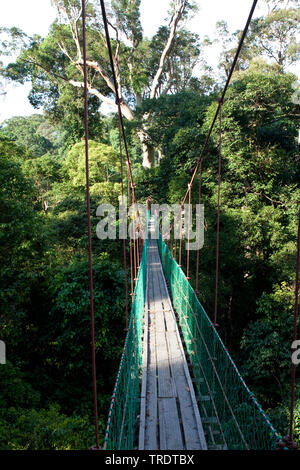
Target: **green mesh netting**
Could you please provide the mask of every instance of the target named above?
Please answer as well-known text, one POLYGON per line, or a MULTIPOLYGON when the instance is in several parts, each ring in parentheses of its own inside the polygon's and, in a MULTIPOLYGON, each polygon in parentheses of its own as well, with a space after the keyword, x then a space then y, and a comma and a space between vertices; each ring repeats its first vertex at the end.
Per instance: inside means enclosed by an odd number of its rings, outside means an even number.
POLYGON ((142 347, 143 323, 146 287, 147 263, 147 248, 148 242, 146 237, 137 280, 134 293, 134 300, 132 307, 129 325, 129 329, 126 336, 124 348, 110 406, 107 425, 104 442, 104 449, 120 450, 133 449, 137 447, 138 425, 138 417, 140 410, 140 370, 142 362, 142 347))
MULTIPOLYGON (((182 270, 178 265, 159 233, 158 245, 164 272, 169 285, 174 308, 177 313, 187 351, 191 358, 200 408, 200 412, 209 448, 240 450, 238 449, 269 450, 276 449, 276 445, 280 438, 270 421, 246 385, 237 368, 182 270)), ((108 419, 104 442, 104 449, 122 450, 138 448, 138 416, 140 412, 140 373, 142 361, 142 349, 143 321, 146 290, 147 262, 147 239, 146 237, 138 278, 135 289, 129 327, 109 411, 108 419)))
POLYGON ((184 273, 173 257, 159 233, 158 245, 164 272, 169 285, 174 308, 177 313, 188 354, 191 358, 200 407, 200 412, 209 448, 226 449, 251 449, 255 450, 265 449, 269 450, 276 449, 277 442, 280 438, 270 421, 248 388, 213 325, 199 301, 197 296, 187 279, 184 273))

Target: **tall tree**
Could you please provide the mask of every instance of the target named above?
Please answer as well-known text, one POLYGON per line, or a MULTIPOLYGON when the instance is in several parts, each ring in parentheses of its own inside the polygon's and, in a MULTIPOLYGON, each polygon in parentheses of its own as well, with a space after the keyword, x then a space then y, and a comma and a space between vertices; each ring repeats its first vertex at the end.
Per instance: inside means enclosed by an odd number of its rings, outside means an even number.
POLYGON ((298 1, 280 1, 268 0, 268 14, 264 17, 257 18, 252 23, 251 27, 250 44, 252 43, 252 49, 254 54, 260 54, 265 56, 274 61, 280 68, 285 69, 290 65, 298 61, 300 57, 300 44, 299 40, 300 24, 300 9, 298 1))
MULTIPOLYGON (((300 57, 300 45, 299 41, 300 23, 300 9, 298 0, 265 0, 266 14, 257 18, 252 19, 250 25, 249 32, 244 42, 235 70, 244 70, 248 68, 252 60, 256 58, 261 58, 270 60, 280 72, 285 71, 291 65, 296 63, 300 57)), ((217 37, 216 41, 221 44, 222 49, 219 66, 225 73, 227 77, 236 51, 237 43, 241 37, 242 31, 238 29, 235 33, 231 34, 225 21, 219 21, 216 26, 217 28, 217 37)))
MULTIPOLYGON (((121 100, 121 107, 123 115, 132 122, 135 118, 135 111, 146 97, 152 99, 171 90, 176 91, 179 85, 182 89, 182 83, 188 83, 192 75, 192 70, 199 55, 198 37, 189 33, 183 29, 179 30, 180 25, 196 7, 192 0, 174 0, 170 2, 169 21, 167 26, 160 28, 154 37, 150 40, 144 37, 140 19, 140 0, 112 0, 108 8, 108 21, 112 32, 113 54, 118 90, 121 100)), ((34 37, 30 38, 15 28, 10 31, 11 40, 5 43, 6 51, 19 49, 20 53, 15 63, 10 64, 2 71, 5 76, 21 82, 28 80, 32 81, 31 103, 36 106, 43 104, 52 111, 62 96, 71 87, 83 88, 83 63, 81 43, 81 2, 77 0, 53 0, 58 12, 58 16, 46 38, 34 37)), ((102 20, 98 2, 91 0, 87 3, 87 42, 88 90, 90 95, 95 97, 101 102, 116 107, 114 96, 115 90, 110 67, 102 20)), ((154 149, 147 131, 147 125, 152 115, 146 114, 136 129, 143 148, 143 165, 150 168, 154 162, 154 149)))
POLYGON ((16 144, 30 151, 34 157, 39 157, 48 152, 53 153, 56 135, 54 128, 49 125, 43 116, 36 114, 28 117, 18 116, 10 118, 3 122, 0 128, 0 135, 8 138, 14 140, 16 144))

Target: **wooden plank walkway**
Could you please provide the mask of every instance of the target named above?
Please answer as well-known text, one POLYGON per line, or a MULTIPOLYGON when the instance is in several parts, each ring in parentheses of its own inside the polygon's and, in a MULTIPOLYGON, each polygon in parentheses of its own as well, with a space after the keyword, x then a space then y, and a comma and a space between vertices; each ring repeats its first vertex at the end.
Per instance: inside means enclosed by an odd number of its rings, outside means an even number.
POLYGON ((150 220, 148 247, 147 293, 145 308, 143 350, 143 364, 139 442, 139 450, 206 450, 207 448, 196 399, 173 309, 167 288, 161 264, 156 240, 151 240, 151 235, 154 231, 153 220, 150 220))

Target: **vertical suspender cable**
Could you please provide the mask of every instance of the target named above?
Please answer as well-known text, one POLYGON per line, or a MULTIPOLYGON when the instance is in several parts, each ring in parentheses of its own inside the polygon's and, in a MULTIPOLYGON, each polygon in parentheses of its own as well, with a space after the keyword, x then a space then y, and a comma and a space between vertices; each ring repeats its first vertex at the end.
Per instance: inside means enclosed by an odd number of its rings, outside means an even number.
MULTIPOLYGON (((129 245, 130 261, 130 265, 131 285, 131 298, 133 304, 134 296, 134 291, 133 272, 133 254, 132 252, 133 250, 131 236, 129 239, 129 245)), ((130 185, 129 168, 129 164, 127 161, 127 176, 128 196, 128 205, 130 208, 131 202, 130 185)))
POLYGON ((218 298, 218 292, 219 270, 219 244, 220 222, 220 198, 221 176, 221 159, 222 155, 221 151, 222 137, 222 106, 223 102, 221 97, 220 101, 219 116, 219 151, 218 174, 218 190, 217 223, 217 230, 216 253, 216 262, 215 285, 215 295, 214 318, 214 325, 217 326, 217 320, 218 298))
MULTIPOLYGON (((128 294, 127 271, 127 264, 126 245, 126 241, 124 237, 122 241, 123 243, 123 265, 124 269, 125 287, 125 331, 128 331, 128 294)), ((119 137, 120 160, 121 178, 121 188, 122 204, 124 207, 124 179, 123 160, 122 145, 121 126, 120 115, 118 114, 119 137)), ((123 216, 125 214, 122 214, 122 218, 123 216)), ((123 223, 123 220, 120 222, 123 223)))
MULTIPOLYGON (((198 158, 197 163, 190 181, 191 185, 192 184, 196 176, 201 160, 206 149, 213 129, 218 116, 219 111, 221 104, 223 101, 233 74, 239 55, 245 39, 251 20, 258 1, 259 0, 254 0, 251 9, 245 26, 237 48, 233 62, 229 73, 220 99, 219 100, 219 104, 210 127, 209 131, 207 135, 200 155, 198 158)), ((185 202, 188 195, 188 189, 181 204, 183 206, 185 202)))
POLYGON ((182 236, 183 228, 182 211, 183 205, 181 205, 180 208, 180 232, 179 249, 179 261, 178 265, 181 267, 182 248, 182 236))
POLYGON ((192 185, 189 185, 189 196, 188 211, 189 209, 188 216, 188 229, 187 236, 188 234, 187 249, 187 277, 188 281, 190 279, 189 274, 189 270, 190 252, 190 242, 191 224, 192 223, 191 216, 192 211, 191 204, 191 195, 192 185))
POLYGON ((88 152, 89 148, 88 143, 88 103, 87 76, 86 53, 86 25, 85 21, 86 17, 85 6, 86 0, 82 0, 82 22, 83 56, 84 84, 84 117, 85 139, 86 172, 86 191, 88 234, 88 247, 89 269, 90 306, 91 330, 92 363, 93 389, 94 411, 95 436, 96 440, 96 448, 99 449, 99 439, 98 418, 97 395, 96 362, 95 343, 95 330, 94 307, 93 282, 92 244, 91 239, 91 221, 90 202, 89 179, 89 157, 88 152))
MULTIPOLYGON (((135 224, 135 206, 136 202, 135 191, 135 186, 133 180, 132 174, 126 137, 125 130, 121 108, 121 97, 119 96, 118 85, 116 77, 110 38, 104 0, 100 0, 103 21, 105 32, 106 40, 109 56, 115 91, 116 99, 122 134, 126 156, 127 162, 128 174, 130 182, 132 197, 132 203, 134 206, 134 226, 135 224)), ((134 236, 133 245, 134 263, 135 275, 135 279, 137 278, 136 267, 136 261, 137 255, 136 246, 137 244, 134 236)))
POLYGON ((217 230, 216 251, 216 255, 215 290, 215 295, 214 318, 214 326, 217 326, 217 322, 218 300, 218 293, 219 271, 219 244, 220 222, 220 200, 221 178, 221 166, 222 154, 221 150, 222 138, 222 106, 223 102, 221 97, 220 101, 219 114, 219 151, 218 174, 218 203, 217 210, 217 230))
MULTIPOLYGON (((199 168, 199 175, 198 194, 198 203, 199 205, 201 204, 201 200, 202 182, 202 159, 201 157, 199 168)), ((199 291, 198 289, 199 287, 199 261, 200 251, 198 247, 197 251, 196 270, 196 280, 195 291, 198 295, 199 291)))
MULTIPOLYGON (((293 344, 297 339, 297 331, 298 313, 299 291, 299 276, 300 254, 300 211, 299 209, 298 222, 298 233, 297 244, 296 267, 295 292, 294 314, 293 335, 293 344)), ((296 364, 292 361, 291 378, 291 394, 290 415, 289 438, 291 442, 293 439, 293 426, 294 416, 295 394, 296 368, 296 364)))
POLYGON ((113 59, 113 56, 111 46, 110 38, 108 28, 106 13, 105 9, 104 0, 100 0, 101 7, 103 20, 105 31, 107 45, 110 61, 111 68, 112 72, 116 98, 116 102, 120 119, 122 134, 126 156, 128 166, 128 170, 130 181, 132 193, 132 203, 135 204, 135 195, 134 184, 132 175, 130 162, 128 149, 127 142, 124 125, 121 108, 121 97, 119 96, 118 87, 113 59))
MULTIPOLYGON (((219 101, 218 106, 213 119, 200 154, 197 161, 194 171, 190 180, 190 184, 192 184, 197 174, 199 167, 202 162, 203 156, 206 149, 212 132, 217 119, 219 113, 221 113, 221 108, 229 85, 241 50, 246 36, 249 28, 250 23, 256 7, 258 0, 253 0, 253 3, 237 48, 228 76, 219 101)), ((181 260, 182 238, 182 221, 181 219, 180 232, 179 261, 179 266, 181 266, 181 260)), ((216 282, 215 305, 215 325, 216 323, 216 315, 217 303, 216 301, 218 293, 217 290, 218 283, 217 274, 216 275, 216 282)), ((181 209, 183 208, 186 200, 189 194, 189 187, 181 203, 181 209)), ((196 289, 198 289, 198 280, 197 285, 196 289)), ((217 273, 218 273, 218 265, 217 267, 217 273)))

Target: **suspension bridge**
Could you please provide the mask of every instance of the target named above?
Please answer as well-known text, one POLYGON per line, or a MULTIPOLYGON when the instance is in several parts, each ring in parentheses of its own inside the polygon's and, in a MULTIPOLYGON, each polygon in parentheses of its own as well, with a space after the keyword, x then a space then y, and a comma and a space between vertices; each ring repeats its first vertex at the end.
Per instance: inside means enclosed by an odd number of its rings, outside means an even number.
MULTIPOLYGON (((279 435, 243 379, 217 331, 220 195, 221 167, 222 107, 227 90, 257 2, 254 0, 247 22, 242 35, 213 120, 181 205, 182 210, 187 199, 190 206, 193 183, 199 173, 198 199, 199 205, 201 200, 202 168, 202 159, 214 126, 219 115, 219 151, 215 303, 214 322, 210 319, 199 300, 199 248, 197 254, 196 289, 190 284, 189 245, 188 240, 186 276, 182 268, 182 223, 180 223, 179 257, 178 263, 173 255, 177 253, 176 242, 168 247, 161 234, 159 214, 151 214, 149 210, 143 241, 139 236, 129 240, 130 275, 131 283, 128 287, 127 274, 127 254, 125 240, 123 244, 126 308, 126 338, 108 414, 103 450, 274 450, 278 448, 293 448, 293 410, 295 398, 295 366, 292 367, 290 434, 284 438, 279 435), (131 310, 129 319, 129 291, 131 286, 131 310)), ((96 449, 100 449, 98 423, 92 265, 91 236, 89 197, 87 74, 85 29, 85 0, 82 0, 86 161, 91 310, 92 359, 96 449)), ((122 100, 119 94, 104 2, 100 0, 104 26, 118 109, 122 196, 124 192, 123 148, 125 149, 127 169, 127 194, 129 205, 137 203, 122 114, 122 100)), ((300 227, 298 240, 293 339, 297 338, 300 227)), ((139 219, 138 211, 133 212, 133 219, 139 219)))
POLYGON ((150 218, 136 285, 130 320, 119 370, 110 406, 104 444, 104 449, 177 450, 275 449, 281 439, 261 407, 246 385, 211 321, 200 303, 196 294, 159 233, 159 239, 150 239, 154 232, 154 220, 150 218))

